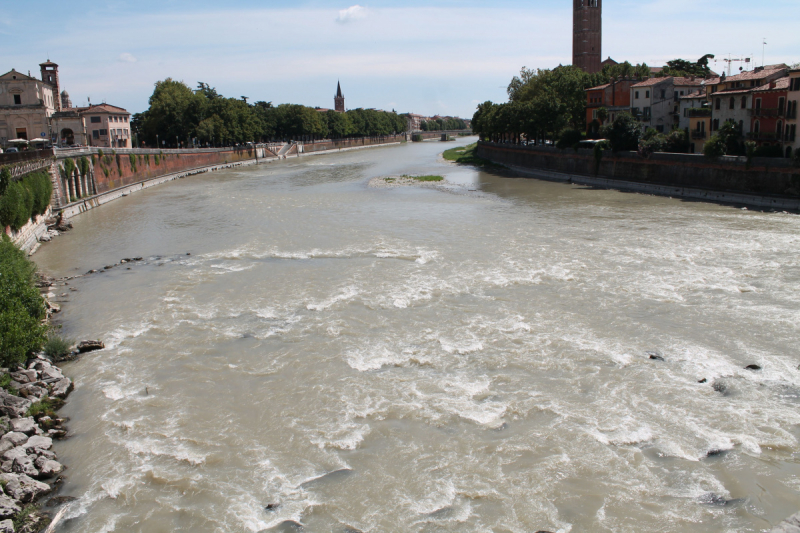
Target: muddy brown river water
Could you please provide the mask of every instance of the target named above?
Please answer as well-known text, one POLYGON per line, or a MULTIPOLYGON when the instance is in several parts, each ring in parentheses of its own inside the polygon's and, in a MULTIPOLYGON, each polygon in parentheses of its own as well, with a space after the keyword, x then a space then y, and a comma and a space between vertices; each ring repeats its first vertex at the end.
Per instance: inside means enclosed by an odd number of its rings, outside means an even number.
POLYGON ((761 532, 800 509, 800 217, 497 175, 446 163, 438 156, 448 144, 432 142, 324 155, 205 174, 148 189, 74 218, 74 230, 43 246, 33 258, 49 275, 75 275, 139 255, 145 260, 71 281, 60 319, 70 338, 104 338, 107 348, 63 367, 77 386, 65 409, 73 436, 55 447, 69 469, 61 494, 73 497, 58 532, 448 532, 761 532), (368 188, 371 177, 404 174, 442 174, 455 185, 445 188, 368 188))

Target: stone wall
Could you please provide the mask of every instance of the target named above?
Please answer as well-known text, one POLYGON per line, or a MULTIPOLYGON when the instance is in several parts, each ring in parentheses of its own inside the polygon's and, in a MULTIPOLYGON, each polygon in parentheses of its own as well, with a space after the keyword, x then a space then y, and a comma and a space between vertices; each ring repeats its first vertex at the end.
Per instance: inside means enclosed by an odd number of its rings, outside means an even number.
POLYGON ((309 142, 302 144, 302 153, 308 153, 322 151, 349 149, 358 147, 397 143, 405 141, 405 135, 403 134, 385 136, 348 139, 330 140, 311 143, 309 142))
POLYGON ((755 158, 749 166, 743 157, 724 157, 717 160, 710 160, 701 155, 685 154, 654 154, 649 158, 644 158, 635 153, 614 154, 605 150, 598 166, 592 150, 559 150, 553 147, 522 146, 480 142, 477 151, 479 156, 510 167, 557 173, 566 177, 577 176, 604 180, 614 188, 614 181, 660 187, 689 188, 708 191, 723 191, 740 195, 767 196, 795 200, 800 199, 800 167, 792 165, 789 160, 765 158, 755 158))

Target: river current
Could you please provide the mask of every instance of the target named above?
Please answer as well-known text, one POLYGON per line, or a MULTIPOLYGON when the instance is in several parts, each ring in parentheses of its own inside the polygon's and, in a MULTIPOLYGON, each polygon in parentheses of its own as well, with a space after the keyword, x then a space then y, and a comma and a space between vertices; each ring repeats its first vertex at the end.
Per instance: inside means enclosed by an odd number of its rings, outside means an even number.
POLYGON ((57 456, 69 467, 60 495, 73 496, 58 532, 430 532, 762 532, 800 509, 800 216, 501 176, 447 163, 438 155, 453 144, 428 142, 295 159, 204 174, 148 189, 76 217, 72 231, 43 246, 33 258, 50 276, 76 275, 140 255, 145 260, 76 279, 61 288, 63 333, 74 339, 103 338, 107 347, 63 367, 77 385, 62 413, 70 418, 71 438, 56 443, 57 456), (373 176, 438 173, 457 184, 448 188, 372 189, 367 184, 373 176))

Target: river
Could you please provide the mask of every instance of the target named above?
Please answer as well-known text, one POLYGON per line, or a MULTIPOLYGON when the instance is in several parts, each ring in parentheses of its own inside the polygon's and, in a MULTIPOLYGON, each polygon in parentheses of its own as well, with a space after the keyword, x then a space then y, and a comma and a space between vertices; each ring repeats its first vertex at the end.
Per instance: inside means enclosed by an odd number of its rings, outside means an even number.
POLYGON ((77 385, 62 413, 70 418, 71 438, 56 444, 57 455, 69 468, 60 494, 75 497, 56 531, 65 532, 334 532, 737 532, 764 531, 800 508, 800 217, 497 175, 446 163, 438 154, 451 144, 428 142, 295 159, 199 175, 145 190, 74 218, 74 230, 43 246, 33 258, 48 275, 76 275, 140 255, 145 260, 76 279, 61 288, 63 333, 74 339, 102 338, 108 347, 63 367, 77 385), (370 178, 398 174, 440 174, 458 185, 447 188, 369 189, 370 178))

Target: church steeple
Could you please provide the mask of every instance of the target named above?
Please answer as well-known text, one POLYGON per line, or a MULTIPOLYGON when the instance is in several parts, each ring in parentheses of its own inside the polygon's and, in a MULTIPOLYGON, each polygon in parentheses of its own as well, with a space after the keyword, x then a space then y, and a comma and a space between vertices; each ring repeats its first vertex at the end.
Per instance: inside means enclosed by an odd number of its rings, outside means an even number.
POLYGON ((341 89, 340 83, 337 80, 337 92, 334 98, 335 106, 335 111, 340 112, 345 112, 345 99, 341 89))

